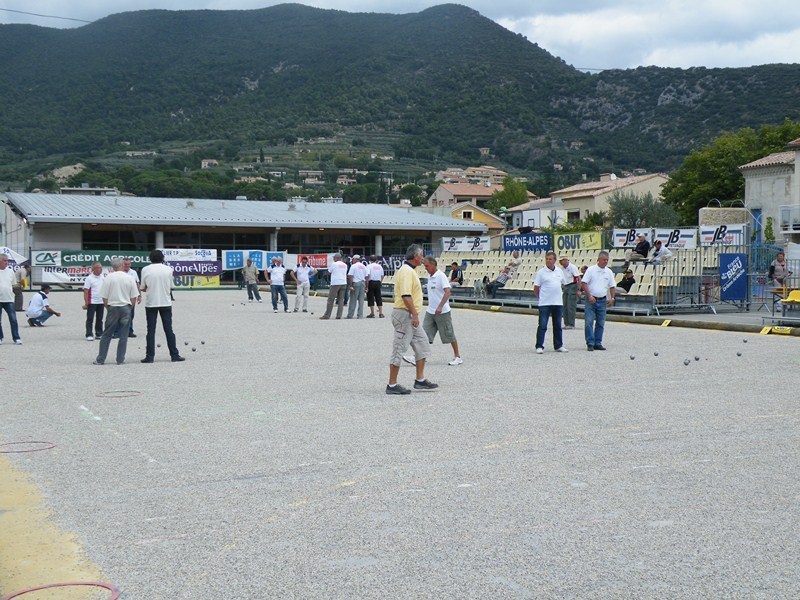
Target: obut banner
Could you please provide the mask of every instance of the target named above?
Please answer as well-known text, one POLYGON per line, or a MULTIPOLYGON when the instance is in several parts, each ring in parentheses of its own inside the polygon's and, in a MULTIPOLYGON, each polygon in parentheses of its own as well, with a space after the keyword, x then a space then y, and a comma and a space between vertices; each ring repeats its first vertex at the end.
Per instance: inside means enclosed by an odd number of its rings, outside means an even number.
POLYGON ((584 232, 586 233, 564 234, 558 234, 554 236, 554 251, 559 252, 570 250, 601 249, 602 240, 602 236, 601 232, 584 232))
POLYGON ((220 287, 220 276, 214 276, 208 277, 193 275, 182 275, 173 277, 173 288, 216 288, 220 287))

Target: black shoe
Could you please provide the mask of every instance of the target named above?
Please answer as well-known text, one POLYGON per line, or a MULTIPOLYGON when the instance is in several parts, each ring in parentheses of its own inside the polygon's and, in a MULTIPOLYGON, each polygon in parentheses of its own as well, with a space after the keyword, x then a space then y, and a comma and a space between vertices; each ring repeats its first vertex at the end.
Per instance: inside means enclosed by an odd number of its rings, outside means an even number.
POLYGON ((172 357, 171 360, 173 362, 182 362, 186 360, 184 357, 180 356, 174 356, 176 357, 172 357))
POLYGON ((434 390, 438 388, 438 384, 433 383, 426 379, 422 381, 415 381, 413 386, 415 390, 428 391, 434 390))
POLYGON ((35 327, 36 325, 35 321, 33 319, 29 318, 27 321, 30 327, 35 327))
POLYGON ((129 333, 128 337, 131 338, 135 338, 138 336, 134 333, 129 333))
POLYGON ((411 390, 402 386, 398 384, 393 387, 388 385, 387 386, 385 392, 388 395, 406 395, 411 394, 411 390))
POLYGON ((154 361, 155 360, 151 357, 146 357, 139 362, 144 363, 153 363, 154 361))
POLYGON ((587 346, 587 351, 591 352, 594 351, 595 348, 592 346, 587 346))
POLYGON ((44 327, 46 326, 42 323, 38 321, 34 321, 34 325, 37 327, 44 327))
POLYGON ((600 345, 595 345, 593 350, 604 351, 607 349, 604 346, 600 345))

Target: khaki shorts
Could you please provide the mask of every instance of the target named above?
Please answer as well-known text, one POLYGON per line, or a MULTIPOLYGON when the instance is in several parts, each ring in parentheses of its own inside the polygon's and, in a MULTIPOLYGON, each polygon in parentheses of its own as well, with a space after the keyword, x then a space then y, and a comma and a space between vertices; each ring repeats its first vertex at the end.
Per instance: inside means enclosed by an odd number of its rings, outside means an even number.
POLYGON ((448 344, 457 341, 452 324, 451 311, 437 315, 426 312, 422 326, 428 338, 428 341, 432 344, 438 330, 442 344, 448 344))
POLYGON ((399 366, 402 364, 402 356, 408 351, 409 346, 413 348, 416 360, 426 359, 430 355, 429 344, 428 340, 421 326, 414 328, 411 322, 411 316, 409 312, 405 310, 395 308, 392 313, 392 322, 394 329, 392 351, 390 359, 390 365, 399 366))

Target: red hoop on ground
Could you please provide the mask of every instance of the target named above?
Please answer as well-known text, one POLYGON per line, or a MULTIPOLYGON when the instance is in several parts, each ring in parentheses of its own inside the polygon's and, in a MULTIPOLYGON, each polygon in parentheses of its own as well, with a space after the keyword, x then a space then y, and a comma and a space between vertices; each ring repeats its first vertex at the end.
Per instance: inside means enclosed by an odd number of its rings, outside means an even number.
POLYGON ((95 396, 100 398, 117 399, 128 398, 141 396, 143 392, 132 390, 112 390, 99 393, 95 396))
POLYGON ((112 594, 108 596, 107 600, 117 600, 120 596, 120 590, 112 585, 100 582, 72 582, 70 583, 58 583, 45 585, 26 589, 3 597, 2 600, 11 600, 28 593, 46 589, 61 587, 84 586, 97 587, 109 590, 112 594))
POLYGON ((14 442, 0 443, 0 448, 4 447, 4 446, 36 444, 44 444, 44 447, 35 448, 20 450, 4 450, 0 449, 0 453, 26 453, 46 450, 54 448, 57 444, 47 441, 18 441, 14 442))

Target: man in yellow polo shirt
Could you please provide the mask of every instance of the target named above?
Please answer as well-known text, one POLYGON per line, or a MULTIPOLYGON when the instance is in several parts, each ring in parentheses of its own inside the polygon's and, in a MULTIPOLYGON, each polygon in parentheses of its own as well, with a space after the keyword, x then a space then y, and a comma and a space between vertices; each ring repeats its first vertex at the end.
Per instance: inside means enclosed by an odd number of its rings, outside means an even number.
POLYGON ((437 390, 438 385, 427 380, 424 375, 425 362, 430 353, 428 339, 421 326, 419 315, 423 307, 423 296, 421 284, 415 269, 423 262, 423 247, 413 243, 406 252, 406 261, 395 275, 394 290, 394 309, 392 315, 392 322, 394 329, 393 343, 389 369, 389 382, 386 388, 386 395, 408 395, 412 391, 396 383, 403 357, 410 345, 414 350, 416 362, 416 376, 413 389, 423 391, 437 390))

